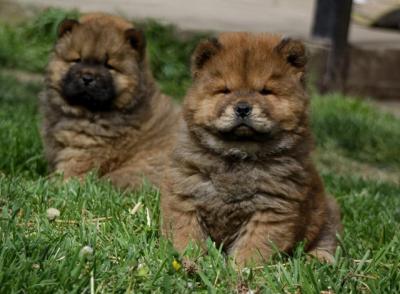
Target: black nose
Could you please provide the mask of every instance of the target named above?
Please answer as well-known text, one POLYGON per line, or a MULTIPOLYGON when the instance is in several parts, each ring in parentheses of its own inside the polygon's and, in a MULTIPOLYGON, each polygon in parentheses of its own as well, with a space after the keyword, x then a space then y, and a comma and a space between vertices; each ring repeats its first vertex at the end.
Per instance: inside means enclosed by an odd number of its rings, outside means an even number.
POLYGON ((250 115, 252 110, 252 109, 251 105, 246 102, 239 102, 235 107, 235 111, 236 115, 242 118, 244 118, 250 115))
POLYGON ((93 83, 94 81, 94 76, 91 74, 86 73, 81 76, 81 80, 83 83, 83 84, 87 86, 93 83))

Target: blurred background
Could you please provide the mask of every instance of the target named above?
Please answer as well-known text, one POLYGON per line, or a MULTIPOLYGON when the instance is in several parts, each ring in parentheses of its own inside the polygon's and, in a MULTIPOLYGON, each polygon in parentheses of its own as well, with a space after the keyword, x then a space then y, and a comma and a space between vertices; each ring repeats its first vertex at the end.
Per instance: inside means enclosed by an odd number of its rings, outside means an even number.
POLYGON ((321 91, 334 90, 353 95, 377 98, 386 102, 378 104, 396 114, 400 113, 399 93, 400 89, 400 6, 400 0, 346 0, 342 1, 326 0, 207 0, 200 1, 176 0, 171 1, 155 0, 115 0, 111 1, 101 0, 80 1, 76 0, 65 1, 61 0, 1 0, 0 15, 2 22, 16 23, 32 16, 39 11, 50 7, 83 12, 101 11, 119 14, 127 18, 142 22, 151 18, 163 24, 172 24, 182 32, 204 32, 235 31, 274 32, 300 38, 307 42, 311 53, 310 72, 314 83, 321 91))

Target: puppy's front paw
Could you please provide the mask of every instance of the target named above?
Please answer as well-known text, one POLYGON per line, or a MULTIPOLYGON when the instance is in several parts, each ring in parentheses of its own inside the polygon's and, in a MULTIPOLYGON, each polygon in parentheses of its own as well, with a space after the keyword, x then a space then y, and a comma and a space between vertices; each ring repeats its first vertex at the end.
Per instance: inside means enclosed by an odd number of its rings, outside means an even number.
POLYGON ((319 260, 320 262, 332 264, 335 262, 335 259, 333 255, 327 251, 323 249, 315 249, 309 252, 308 253, 311 258, 315 258, 319 260))

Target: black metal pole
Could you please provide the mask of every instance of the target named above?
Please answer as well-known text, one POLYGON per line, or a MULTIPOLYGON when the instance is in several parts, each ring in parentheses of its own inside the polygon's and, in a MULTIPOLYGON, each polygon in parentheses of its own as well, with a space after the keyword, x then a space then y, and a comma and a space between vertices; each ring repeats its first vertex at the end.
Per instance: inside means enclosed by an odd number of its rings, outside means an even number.
POLYGON ((334 91, 344 91, 345 87, 345 83, 348 65, 348 39, 350 19, 351 18, 352 0, 317 0, 317 2, 312 30, 313 37, 326 39, 329 41, 330 47, 325 71, 320 88, 321 92, 334 91))

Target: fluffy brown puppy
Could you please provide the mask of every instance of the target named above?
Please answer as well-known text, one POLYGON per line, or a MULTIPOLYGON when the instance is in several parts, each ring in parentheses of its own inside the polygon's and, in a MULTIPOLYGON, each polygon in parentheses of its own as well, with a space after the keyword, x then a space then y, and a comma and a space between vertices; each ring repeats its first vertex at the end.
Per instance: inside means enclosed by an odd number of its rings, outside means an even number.
POLYGON ((97 170, 101 176, 108 178, 117 186, 134 188, 142 183, 142 176, 146 176, 152 183, 158 185, 165 164, 166 152, 170 147, 174 137, 174 131, 177 120, 177 112, 169 97, 162 95, 156 85, 150 72, 145 53, 145 38, 142 32, 134 28, 132 24, 116 16, 100 14, 87 14, 79 20, 64 20, 59 27, 59 37, 48 65, 45 84, 46 88, 41 97, 40 107, 43 115, 42 134, 47 159, 51 171, 63 172, 65 178, 84 176, 89 170, 97 170))
POLYGON ((306 60, 304 46, 300 42, 266 34, 255 35, 247 33, 223 33, 218 38, 205 41, 198 46, 192 58, 193 84, 185 99, 183 114, 185 123, 172 157, 172 162, 162 187, 162 200, 163 234, 171 239, 177 250, 182 252, 191 240, 203 245, 205 239, 209 237, 229 254, 234 256, 239 265, 268 260, 276 248, 284 252, 290 252, 297 243, 304 240, 306 244, 306 250, 322 259, 330 260, 336 247, 335 233, 341 230, 339 208, 334 199, 326 196, 321 180, 311 161, 312 139, 309 128, 308 115, 309 99, 305 89, 304 78, 306 60))

